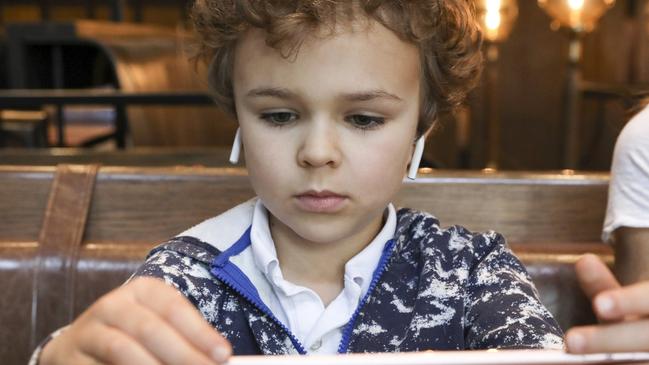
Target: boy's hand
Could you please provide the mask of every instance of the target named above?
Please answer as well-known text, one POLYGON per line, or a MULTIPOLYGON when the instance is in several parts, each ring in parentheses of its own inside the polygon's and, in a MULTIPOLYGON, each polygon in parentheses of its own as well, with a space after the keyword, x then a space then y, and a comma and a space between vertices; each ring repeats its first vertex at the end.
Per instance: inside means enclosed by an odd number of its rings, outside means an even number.
POLYGON ((568 351, 574 353, 619 352, 649 351, 649 280, 622 288, 608 268, 597 256, 588 254, 581 258, 576 264, 577 275, 582 288, 592 301, 594 312, 603 324, 572 328, 566 335, 566 342, 568 351))
POLYGON ((105 295, 91 306, 61 334, 48 343, 43 350, 40 361, 40 365, 61 364, 137 364, 141 365, 158 364, 222 364, 227 360, 231 352, 230 344, 208 324, 192 304, 176 290, 158 279, 148 278, 136 278, 131 282, 105 295))

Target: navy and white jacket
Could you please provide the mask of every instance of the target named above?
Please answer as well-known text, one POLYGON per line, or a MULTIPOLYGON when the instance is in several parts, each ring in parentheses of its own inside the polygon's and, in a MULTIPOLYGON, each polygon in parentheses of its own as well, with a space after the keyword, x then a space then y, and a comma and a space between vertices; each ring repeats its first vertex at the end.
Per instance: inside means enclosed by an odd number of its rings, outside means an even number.
MULTIPOLYGON (((344 330, 338 352, 384 352, 505 348, 563 348, 562 333, 552 316, 540 302, 538 294, 525 269, 508 248, 503 237, 495 232, 476 234, 458 226, 442 229, 437 219, 429 214, 402 208, 397 214, 397 226, 395 237, 387 242, 368 291, 344 330)), ((198 309, 211 325, 231 342, 235 354, 284 354, 305 353, 305 349, 284 324, 280 323, 260 298, 259 292, 272 290, 264 275, 256 268, 250 248, 250 228, 255 201, 254 199, 196 226, 154 249, 135 275, 159 277, 179 289, 198 309)))

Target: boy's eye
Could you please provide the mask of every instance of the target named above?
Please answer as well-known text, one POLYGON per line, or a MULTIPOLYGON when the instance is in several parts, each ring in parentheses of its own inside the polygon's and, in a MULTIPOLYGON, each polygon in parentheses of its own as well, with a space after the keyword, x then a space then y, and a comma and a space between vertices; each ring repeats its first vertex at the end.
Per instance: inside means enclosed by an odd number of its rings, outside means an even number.
POLYGON ((297 115, 295 113, 287 112, 272 112, 270 113, 262 113, 260 118, 272 124, 277 125, 284 125, 289 123, 297 119, 297 115))
POLYGON ((362 129, 371 129, 376 128, 384 124, 385 120, 384 118, 380 117, 365 115, 357 114, 359 115, 352 115, 347 118, 347 121, 354 125, 356 127, 362 129))

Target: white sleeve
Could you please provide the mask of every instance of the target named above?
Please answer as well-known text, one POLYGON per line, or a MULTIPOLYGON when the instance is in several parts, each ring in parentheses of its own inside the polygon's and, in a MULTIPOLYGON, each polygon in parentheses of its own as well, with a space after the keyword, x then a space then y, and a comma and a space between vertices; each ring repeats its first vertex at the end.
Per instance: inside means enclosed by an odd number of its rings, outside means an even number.
POLYGON ((611 234, 616 229, 623 226, 640 228, 649 227, 649 106, 633 118, 623 129, 617 141, 612 162, 607 211, 601 239, 605 242, 612 242, 613 238, 611 234))

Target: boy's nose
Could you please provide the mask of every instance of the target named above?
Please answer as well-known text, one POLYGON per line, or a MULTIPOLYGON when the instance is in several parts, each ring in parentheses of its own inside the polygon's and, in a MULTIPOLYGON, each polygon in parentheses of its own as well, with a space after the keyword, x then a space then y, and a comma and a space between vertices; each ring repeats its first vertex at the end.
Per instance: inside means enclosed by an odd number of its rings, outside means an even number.
POLYGON ((302 167, 320 167, 324 166, 337 167, 340 163, 342 156, 339 146, 337 133, 335 127, 325 126, 315 126, 307 131, 300 146, 297 154, 298 164, 302 167))

